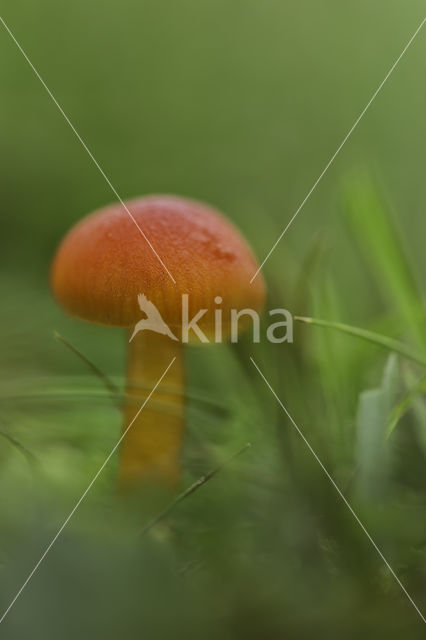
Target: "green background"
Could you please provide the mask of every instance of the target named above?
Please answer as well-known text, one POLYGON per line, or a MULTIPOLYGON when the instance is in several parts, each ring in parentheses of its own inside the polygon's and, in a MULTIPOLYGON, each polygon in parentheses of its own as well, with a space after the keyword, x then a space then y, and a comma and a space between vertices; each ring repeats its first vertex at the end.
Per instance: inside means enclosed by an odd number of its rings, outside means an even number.
MULTIPOLYGON (((136 543, 134 534, 143 522, 141 501, 116 499, 114 486, 116 460, 111 463, 6 620, 3 637, 79 637, 214 638, 349 637, 422 637, 422 622, 249 362, 252 353, 295 419, 319 453, 419 606, 426 601, 425 540, 425 415, 421 388, 389 441, 384 436, 391 415, 422 376, 422 370, 353 338, 310 327, 297 327, 295 345, 237 345, 188 350, 189 394, 211 400, 215 407, 189 399, 183 487, 250 440, 253 448, 175 509, 173 520, 136 543)), ((123 199, 150 193, 175 193, 209 202, 225 212, 240 228, 262 261, 423 18, 422 1, 142 0, 71 2, 4 0, 1 15, 123 199)), ((97 327, 69 319, 54 303, 49 288, 49 265, 62 235, 84 215, 116 198, 4 28, 0 28, 0 137, 1 141, 0 328, 1 429, 0 458, 1 607, 5 608, 116 441, 121 417, 83 363, 52 336, 56 329, 121 385, 125 359, 125 339, 120 330, 97 327)), ((377 330, 408 342, 423 355, 425 346, 422 302, 426 275, 425 229, 426 95, 424 90, 426 35, 422 30, 264 268, 272 306, 377 330)))

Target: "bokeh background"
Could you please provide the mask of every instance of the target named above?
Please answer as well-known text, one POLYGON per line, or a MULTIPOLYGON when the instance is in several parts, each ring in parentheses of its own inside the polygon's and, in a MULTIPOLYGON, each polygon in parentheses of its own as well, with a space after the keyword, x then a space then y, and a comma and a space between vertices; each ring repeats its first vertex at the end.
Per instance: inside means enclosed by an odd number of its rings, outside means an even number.
MULTIPOLYGON (((290 638, 333 637, 423 637, 423 622, 368 541, 248 360, 253 353, 292 415, 313 444, 422 611, 426 611, 425 500, 426 426, 422 367, 351 336, 315 327, 297 326, 295 345, 240 344, 188 351, 188 431, 184 449, 184 487, 250 440, 252 448, 181 504, 169 518, 141 539, 136 534, 143 525, 142 500, 118 498, 115 489, 116 460, 112 461, 2 625, 2 637, 290 638)), ((1 14, 123 199, 149 193, 175 193, 213 203, 237 224, 262 260, 423 18, 424 3, 419 1, 145 0, 71 2, 4 0, 1 14)), ((126 339, 119 330, 96 327, 67 318, 54 302, 49 289, 49 265, 60 238, 83 215, 114 200, 114 195, 6 31, 0 27, 0 136, 1 140, 0 329, 0 541, 1 608, 5 609, 119 436, 120 417, 100 382, 70 349, 53 337, 57 331, 121 385, 124 371, 126 339)), ((426 95, 424 88, 426 34, 421 32, 264 268, 272 306, 373 330, 404 341, 422 360, 426 347, 423 303, 426 273, 425 233, 426 95)))

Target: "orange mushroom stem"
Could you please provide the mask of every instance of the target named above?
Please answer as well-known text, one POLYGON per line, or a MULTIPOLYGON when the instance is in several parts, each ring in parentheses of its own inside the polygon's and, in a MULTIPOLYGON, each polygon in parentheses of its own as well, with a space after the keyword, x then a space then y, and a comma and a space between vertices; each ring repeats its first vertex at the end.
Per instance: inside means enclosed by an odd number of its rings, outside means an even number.
POLYGON ((139 332, 128 345, 127 384, 123 426, 124 431, 133 422, 121 444, 121 462, 119 472, 120 485, 125 487, 138 484, 143 474, 151 476, 151 480, 157 480, 173 486, 178 482, 180 475, 180 453, 185 428, 184 367, 183 344, 159 333, 150 333, 139 332), (172 360, 173 364, 159 384, 154 395, 135 419, 135 415, 172 360))

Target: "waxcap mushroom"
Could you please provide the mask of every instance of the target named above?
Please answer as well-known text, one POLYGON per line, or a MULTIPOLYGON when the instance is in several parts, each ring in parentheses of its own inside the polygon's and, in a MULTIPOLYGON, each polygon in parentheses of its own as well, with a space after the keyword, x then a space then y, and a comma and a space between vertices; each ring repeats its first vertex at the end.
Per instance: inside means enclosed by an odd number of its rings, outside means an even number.
POLYGON ((200 309, 207 309, 200 320, 199 327, 206 333, 213 333, 219 300, 224 321, 221 334, 226 340, 228 332, 226 324, 233 310, 250 309, 259 313, 264 306, 265 284, 260 273, 251 285, 250 279, 257 270, 257 263, 251 250, 237 229, 221 214, 208 205, 175 196, 165 195, 139 198, 126 203, 128 211, 120 204, 111 205, 84 218, 64 238, 53 261, 51 277, 53 291, 60 304, 71 314, 95 323, 129 328, 127 376, 123 428, 127 432, 121 444, 119 471, 120 486, 133 487, 152 482, 174 487, 180 478, 180 455, 185 425, 185 375, 184 344, 175 335, 182 327, 182 295, 188 300, 188 316, 196 315, 200 309), (141 309, 147 300, 154 305, 171 331, 163 334, 155 331, 131 332, 141 318, 141 309), (148 392, 155 388, 155 397, 144 407, 148 392), (136 225, 141 228, 150 242, 143 238, 136 225))

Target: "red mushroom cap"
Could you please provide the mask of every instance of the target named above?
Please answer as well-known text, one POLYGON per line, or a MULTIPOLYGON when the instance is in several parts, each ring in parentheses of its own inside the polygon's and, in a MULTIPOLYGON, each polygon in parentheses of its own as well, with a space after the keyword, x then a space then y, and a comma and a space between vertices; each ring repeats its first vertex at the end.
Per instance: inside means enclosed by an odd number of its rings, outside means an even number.
POLYGON ((157 307, 166 323, 171 327, 181 327, 181 294, 188 294, 189 318, 193 317, 200 309, 209 309, 198 325, 206 330, 214 325, 215 296, 221 296, 224 322, 232 309, 240 310, 246 308, 261 312, 265 298, 265 286, 261 273, 250 285, 250 279, 257 270, 257 262, 250 248, 237 229, 217 211, 205 204, 175 196, 150 196, 129 201, 126 206, 174 278, 174 283, 122 205, 114 204, 97 211, 80 221, 64 238, 57 252, 52 269, 52 287, 58 302, 71 314, 90 321, 108 325, 131 327, 142 317, 138 303, 138 294, 143 294, 157 307))

